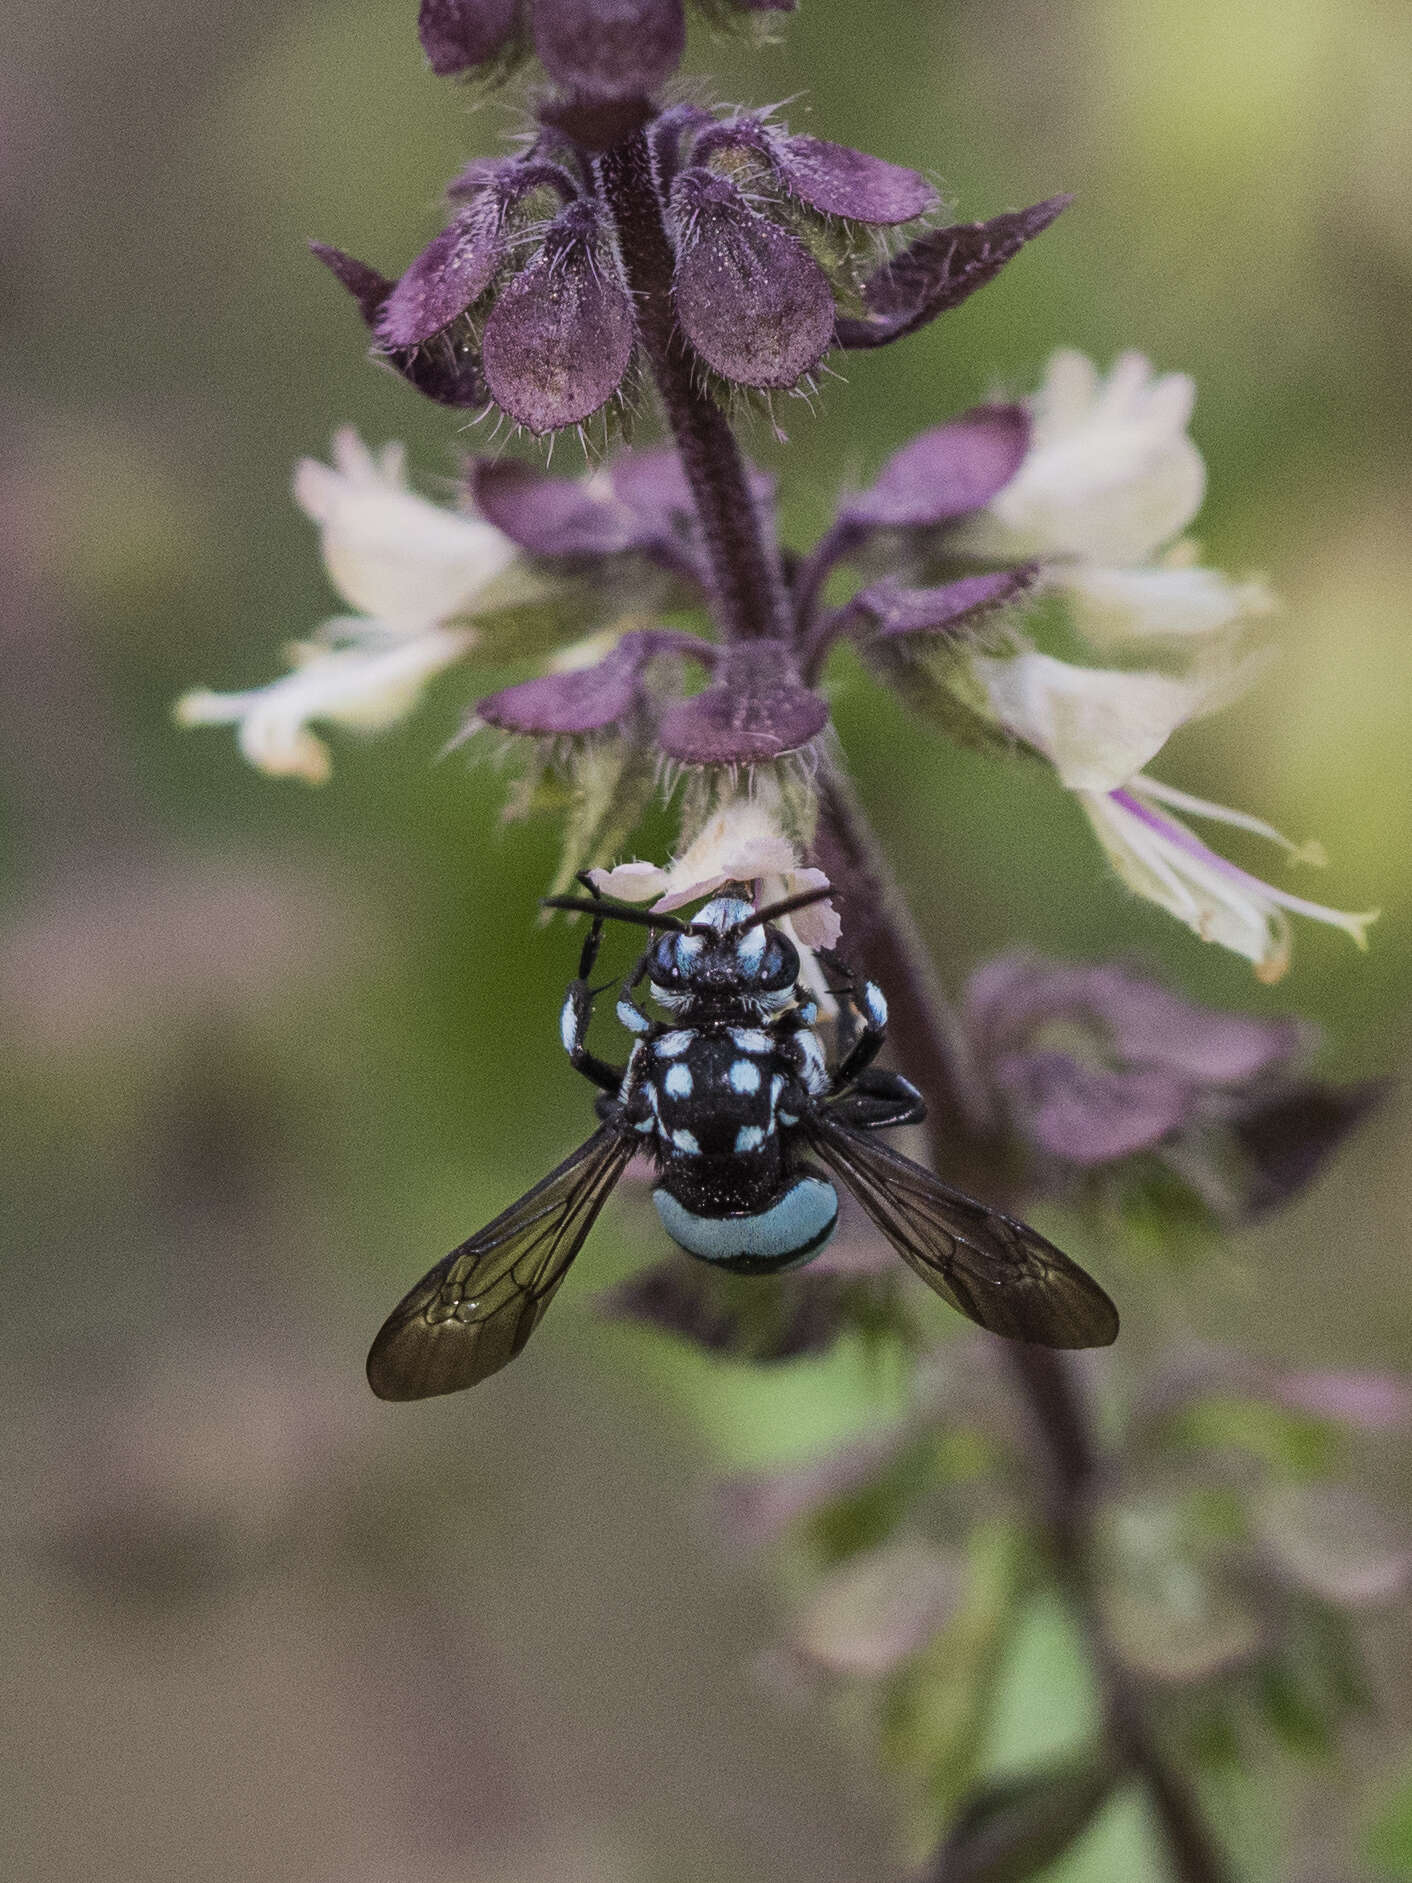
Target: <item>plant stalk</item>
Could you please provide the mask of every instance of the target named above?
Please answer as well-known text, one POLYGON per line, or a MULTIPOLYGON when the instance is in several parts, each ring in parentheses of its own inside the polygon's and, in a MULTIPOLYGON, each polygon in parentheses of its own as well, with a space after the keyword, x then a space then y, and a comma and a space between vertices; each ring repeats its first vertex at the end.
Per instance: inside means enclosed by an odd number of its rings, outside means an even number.
MULTIPOLYGON (((1164 1755, 1137 1687, 1108 1638, 1093 1579, 1092 1495, 1101 1458, 1073 1359, 1064 1354, 1026 1343, 1000 1342, 1017 1389, 1027 1409, 1037 1470, 1040 1528, 1062 1590, 1080 1626, 1103 1693, 1107 1739, 1121 1763, 1144 1783, 1178 1883, 1231 1883, 1231 1873, 1201 1813, 1193 1788, 1164 1755)), ((875 838, 845 779, 827 768, 822 779, 818 855, 845 902, 858 954, 887 990, 895 1021, 890 1033, 902 1069, 927 1097, 933 1154, 951 1176, 997 1205, 1008 1206, 1017 1176, 1000 1132, 990 1130, 944 997, 939 994, 931 960, 891 880, 875 838)))
POLYGON ((744 459, 724 413, 699 383, 688 344, 677 323, 672 293, 674 260, 653 178, 651 152, 644 132, 639 132, 610 150, 598 163, 599 183, 614 220, 620 253, 635 303, 638 329, 695 503, 711 571, 718 624, 727 639, 787 638, 789 615, 783 575, 771 533, 762 527, 744 459))

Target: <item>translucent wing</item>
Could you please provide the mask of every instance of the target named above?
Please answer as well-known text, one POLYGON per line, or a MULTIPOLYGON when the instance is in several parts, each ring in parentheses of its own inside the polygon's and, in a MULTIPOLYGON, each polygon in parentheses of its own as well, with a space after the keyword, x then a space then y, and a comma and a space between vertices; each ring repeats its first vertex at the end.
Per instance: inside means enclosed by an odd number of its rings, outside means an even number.
POLYGON ((407 1294, 382 1327, 370 1350, 366 1371, 374 1393, 386 1400, 412 1400, 455 1391, 482 1382, 519 1353, 538 1323, 635 1148, 632 1135, 606 1124, 526 1195, 438 1264, 407 1294))
POLYGON ((1028 1226, 947 1186, 924 1168, 821 1111, 806 1126, 810 1144, 845 1183, 908 1265, 936 1292, 982 1327, 1003 1336, 1057 1348, 1084 1348, 1110 1345, 1118 1332, 1118 1312, 1104 1291, 1061 1251, 1028 1226))

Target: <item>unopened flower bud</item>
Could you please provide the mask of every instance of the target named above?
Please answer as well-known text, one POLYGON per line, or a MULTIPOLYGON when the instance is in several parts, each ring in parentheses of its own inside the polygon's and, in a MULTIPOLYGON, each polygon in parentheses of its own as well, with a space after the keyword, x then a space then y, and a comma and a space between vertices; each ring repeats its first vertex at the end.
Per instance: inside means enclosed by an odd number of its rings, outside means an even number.
POLYGON ((599 209, 587 200, 570 204, 552 223, 540 253, 499 295, 487 321, 484 339, 484 369, 492 395, 503 410, 537 435, 580 422, 602 407, 618 389, 630 363, 635 336, 631 302, 602 229, 599 209))
POLYGON ((721 648, 714 683, 702 692, 677 702, 665 715, 657 739, 667 756, 685 764, 731 766, 769 761, 809 745, 828 724, 828 704, 801 683, 788 644, 758 639, 721 648))
POLYGON ((672 206, 677 226, 676 310, 683 329, 704 363, 729 380, 760 389, 789 389, 819 363, 832 341, 835 314, 832 288, 820 267, 794 237, 751 209, 735 185, 703 168, 685 170, 672 188, 672 206))

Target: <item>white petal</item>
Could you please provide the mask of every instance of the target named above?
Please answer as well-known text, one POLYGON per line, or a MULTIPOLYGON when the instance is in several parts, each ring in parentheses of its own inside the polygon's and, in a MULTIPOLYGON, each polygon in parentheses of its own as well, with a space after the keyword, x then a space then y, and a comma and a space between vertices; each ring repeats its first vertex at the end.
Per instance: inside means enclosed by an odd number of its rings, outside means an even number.
POLYGON ((1102 792, 1120 787, 1148 762, 1180 726, 1226 702, 1239 687, 1239 670, 1218 669, 1181 678, 1159 673, 1083 668, 1034 651, 1003 659, 976 657, 972 665, 1001 724, 1049 758, 1067 788, 1102 792))
POLYGON ((669 886, 668 871, 647 861, 635 860, 606 870, 601 868, 590 870, 589 876, 596 890, 601 894, 632 902, 646 901, 665 894, 669 886))
POLYGON ((965 547, 984 554, 1067 557, 1116 567, 1142 563, 1186 527, 1200 507, 1205 487, 1204 463, 1186 432, 1194 397, 1194 385, 1184 374, 1154 377, 1147 361, 1137 354, 1123 355, 1103 382, 1081 355, 1061 351, 1051 362, 1046 382, 1034 402, 1034 430, 1030 449, 1016 476, 959 536, 965 547))
POLYGON ((435 505, 405 488, 399 447, 387 447, 376 461, 353 432, 344 431, 335 440, 333 468, 307 458, 297 467, 294 490, 297 503, 321 526, 323 555, 331 581, 352 607, 379 620, 411 629, 472 612, 478 594, 516 558, 514 544, 490 524, 435 505))
POLYGON ((1203 940, 1214 942, 1252 961, 1263 979, 1278 979, 1287 965, 1289 952, 1288 926, 1267 901, 1244 892, 1221 875, 1181 853, 1107 794, 1082 793, 1079 798, 1116 873, 1135 893, 1165 909, 1203 940))
POLYGON ((1068 596, 1077 629, 1092 645, 1116 649, 1133 640, 1190 639, 1214 636, 1251 618, 1268 614, 1276 604, 1268 589, 1258 581, 1236 582, 1220 571, 1199 567, 1106 568, 1081 565, 1059 572, 1058 584, 1068 596))
MULTIPOLYGON (((1343 929, 1362 950, 1367 946, 1366 930, 1379 911, 1350 913, 1287 894, 1211 852, 1185 825, 1155 809, 1136 789, 1123 794, 1131 803, 1107 794, 1080 793, 1080 800, 1117 874, 1138 894, 1166 908, 1196 934, 1252 960, 1261 981, 1277 981, 1287 969, 1290 952, 1290 913, 1343 929)), ((1227 811, 1221 821, 1253 826, 1259 822, 1227 811)), ((1151 780, 1133 781, 1150 790, 1151 780)), ((1202 807, 1221 812, 1223 807, 1202 807)))
POLYGON ((184 725, 235 724, 241 752, 253 765, 272 775, 291 775, 322 783, 331 770, 327 749, 308 728, 317 719, 367 731, 382 728, 402 717, 415 704, 427 680, 464 654, 470 638, 464 631, 433 629, 411 639, 402 638, 371 653, 357 648, 326 649, 308 643, 295 650, 299 662, 290 673, 261 688, 225 695, 204 691, 187 694, 176 706, 177 719, 184 725))

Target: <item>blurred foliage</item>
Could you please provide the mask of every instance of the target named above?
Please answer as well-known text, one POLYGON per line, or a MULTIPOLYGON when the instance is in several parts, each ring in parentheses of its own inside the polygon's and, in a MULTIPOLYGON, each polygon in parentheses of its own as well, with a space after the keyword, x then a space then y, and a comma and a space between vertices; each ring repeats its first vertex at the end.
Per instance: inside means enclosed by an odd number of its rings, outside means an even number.
MULTIPOLYGON (((497 829, 505 782, 461 753, 436 763, 466 704, 452 679, 405 730, 341 747, 329 789, 274 785, 243 769, 228 741, 173 733, 168 702, 191 683, 249 684, 330 606, 288 475, 341 422, 406 442, 425 489, 449 489, 468 432, 365 363, 359 324, 303 243, 319 235, 393 269, 434 230, 441 182, 515 118, 425 73, 406 0, 321 0, 295 7, 10 1, 1 81, 0 226, 4 232, 5 846, 12 877, 0 947, 11 1287, 5 1334, 8 1673, 24 1734, 0 1781, 16 1875, 129 1878, 242 1877, 476 1883, 886 1878, 883 1800, 819 1713, 751 1688, 744 1670, 778 1624, 755 1573, 705 1539, 696 1487, 712 1461, 759 1465, 820 1450, 905 1404, 899 1370, 860 1350, 756 1374, 595 1319, 590 1300, 655 1250, 640 1196, 615 1207, 527 1358, 470 1402, 390 1413, 365 1399, 361 1351, 387 1305, 428 1262, 556 1160, 587 1116, 554 1034, 575 943, 531 913, 558 857, 550 822, 497 829)), ((839 677, 837 720, 946 975, 1007 944, 1160 962, 1193 998, 1322 1021, 1338 1070, 1399 1072, 1406 1047, 1412 831, 1408 386, 1412 386, 1412 13, 1387 0, 811 0, 762 56, 697 35, 692 60, 722 98, 793 98, 791 121, 928 170, 967 218, 1071 188, 1077 205, 985 294, 904 347, 852 359, 820 404, 780 408, 788 452, 760 428, 751 448, 784 478, 785 526, 798 543, 911 430, 998 389, 1024 391, 1059 342, 1106 359, 1128 345, 1197 375, 1211 560, 1267 574, 1284 599, 1281 665, 1249 703, 1183 736, 1164 775, 1326 843, 1331 902, 1386 907, 1367 961, 1332 934, 1301 932, 1291 980, 1270 991, 1107 883, 1081 819, 1040 774, 928 740, 855 669, 839 677)), ((1395 1099, 1313 1199, 1168 1281, 1099 1268, 1123 1306, 1129 1365, 1193 1328, 1309 1365, 1398 1365, 1411 1348, 1405 1100, 1395 1099)), ((1332 1866, 1351 1815, 1376 1876, 1412 1874, 1405 1753, 1406 1669, 1390 1646, 1357 1751, 1317 1770, 1246 1758, 1210 1782, 1250 1877, 1332 1866)), ((1040 1605, 1005 1650, 978 1769, 1007 1775, 1081 1749, 1092 1724, 1081 1657, 1061 1616, 1040 1605)), ((1160 1874, 1141 1803, 1122 1787, 1050 1877, 1093 1883, 1160 1874)))

